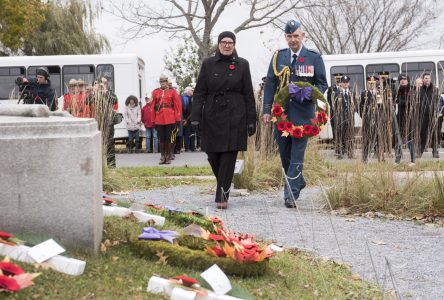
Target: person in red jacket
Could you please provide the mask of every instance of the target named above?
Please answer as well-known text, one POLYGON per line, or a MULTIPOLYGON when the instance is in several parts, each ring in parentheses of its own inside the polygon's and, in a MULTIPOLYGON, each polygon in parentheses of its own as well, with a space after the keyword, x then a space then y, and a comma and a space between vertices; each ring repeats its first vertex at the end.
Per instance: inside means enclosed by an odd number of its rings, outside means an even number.
POLYGON ((158 151, 158 140, 157 131, 155 127, 154 120, 152 117, 154 109, 152 98, 146 97, 145 98, 146 104, 142 109, 142 121, 145 127, 146 131, 146 153, 150 153, 152 149, 153 149, 156 154, 158 151), (152 148, 151 137, 153 137, 153 143, 154 147, 152 148))
POLYGON ((172 132, 181 121, 181 115, 182 111, 181 102, 181 98, 175 89, 169 89, 168 84, 168 79, 164 74, 159 77, 160 87, 152 91, 152 99, 154 107, 152 114, 157 131, 160 145, 161 158, 159 164, 170 164, 173 150, 172 132))

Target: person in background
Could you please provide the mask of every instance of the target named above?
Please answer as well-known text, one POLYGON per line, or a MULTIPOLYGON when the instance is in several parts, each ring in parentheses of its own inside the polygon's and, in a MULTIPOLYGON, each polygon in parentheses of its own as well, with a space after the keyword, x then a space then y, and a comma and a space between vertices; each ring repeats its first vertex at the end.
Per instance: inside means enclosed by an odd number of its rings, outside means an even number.
POLYGON ((190 121, 192 107, 192 103, 193 91, 192 87, 189 86, 185 88, 183 95, 181 95, 182 99, 182 106, 183 128, 183 134, 185 151, 187 152, 191 151, 195 152, 195 132, 191 129, 193 129, 190 121))
POLYGON ((433 158, 439 158, 438 148, 436 135, 437 133, 437 127, 439 108, 438 110, 439 100, 439 95, 438 89, 434 86, 432 82, 430 73, 422 73, 422 86, 418 90, 420 108, 419 109, 420 131, 420 155, 422 155, 426 148, 427 144, 431 143, 432 148, 432 152, 433 158))
POLYGON ((157 153, 158 151, 158 140, 157 131, 154 125, 154 119, 152 119, 152 117, 154 109, 152 98, 146 97, 145 96, 145 100, 146 104, 143 106, 142 111, 142 121, 145 127, 146 131, 146 152, 148 153, 152 152, 157 153), (153 138, 153 143, 151 142, 151 138, 153 138))
POLYGON ((398 132, 394 131, 395 137, 395 162, 396 164, 400 163, 402 155, 402 144, 407 143, 410 154, 410 166, 414 166, 416 159, 414 137, 414 131, 413 124, 410 120, 413 116, 414 111, 413 110, 412 87, 410 84, 410 77, 405 74, 400 74, 398 77, 399 86, 395 94, 395 102, 397 106, 396 120, 398 128, 398 132))
POLYGON ((217 186, 215 196, 216 208, 226 210, 238 151, 247 151, 247 137, 256 134, 256 113, 254 95, 249 65, 248 61, 238 56, 235 49, 236 37, 234 33, 225 31, 218 35, 218 47, 215 55, 205 59, 201 66, 194 93, 191 120, 193 126, 202 125, 202 150, 207 153, 209 163, 217 180, 217 186))
POLYGON ((161 156, 159 164, 170 164, 171 162, 173 151, 173 131, 181 120, 181 116, 182 110, 180 97, 175 89, 169 89, 167 76, 162 74, 159 78, 160 87, 152 91, 152 98, 154 109, 151 116, 154 121, 157 131, 160 144, 160 150, 161 156))
POLYGON ((139 132, 141 124, 141 110, 136 96, 130 95, 125 102, 126 107, 125 108, 125 112, 124 117, 126 121, 126 125, 128 132, 128 142, 127 146, 128 150, 128 154, 132 152, 132 144, 134 139, 136 146, 133 153, 135 153, 138 148, 139 140, 139 132))

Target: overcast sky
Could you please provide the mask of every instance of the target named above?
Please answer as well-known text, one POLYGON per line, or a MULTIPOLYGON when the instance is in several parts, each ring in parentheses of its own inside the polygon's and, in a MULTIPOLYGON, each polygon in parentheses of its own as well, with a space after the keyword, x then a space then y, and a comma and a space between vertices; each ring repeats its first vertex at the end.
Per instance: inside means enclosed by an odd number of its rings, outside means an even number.
MULTIPOLYGON (((163 58, 170 48, 173 48, 182 41, 170 41, 166 35, 160 34, 127 41, 122 34, 123 21, 104 12, 96 22, 96 31, 106 36, 110 42, 112 49, 111 53, 135 53, 145 61, 146 69, 147 87, 147 91, 154 89, 157 85, 159 75, 165 72, 163 58)), ((287 47, 283 35, 283 31, 269 28, 262 28, 260 29, 252 29, 238 34, 236 48, 239 56, 246 58, 250 63, 251 70, 253 81, 255 85, 259 82, 260 78, 266 74, 268 66, 272 53, 277 49, 287 47)), ((439 44, 435 43, 444 32, 444 15, 441 15, 430 30, 426 30, 426 34, 422 35, 417 49, 437 49, 439 44)), ((213 32, 216 38, 218 33, 225 30, 233 30, 237 20, 244 19, 245 10, 237 9, 234 11, 227 11, 221 16, 220 23, 213 32)), ((444 1, 438 5, 444 6, 444 1)))

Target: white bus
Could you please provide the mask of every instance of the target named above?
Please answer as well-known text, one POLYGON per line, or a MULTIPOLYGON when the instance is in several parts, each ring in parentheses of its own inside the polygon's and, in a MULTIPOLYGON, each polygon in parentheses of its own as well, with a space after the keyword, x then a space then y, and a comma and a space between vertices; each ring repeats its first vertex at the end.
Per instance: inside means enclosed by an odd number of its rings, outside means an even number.
MULTIPOLYGON (((130 95, 135 95, 141 100, 146 91, 145 68, 145 62, 134 54, 120 54, 118 55, 70 55, 48 56, 28 56, 0 57, 0 104, 6 101, 10 101, 11 95, 18 97, 18 88, 15 82, 16 78, 20 76, 30 77, 35 76, 35 72, 38 67, 47 67, 50 73, 51 84, 55 89, 58 99, 59 109, 63 108, 63 95, 67 93, 68 83, 71 79, 82 79, 87 84, 92 84, 94 80, 103 77, 107 78, 110 88, 116 95, 118 99, 118 111, 123 113, 125 106, 125 100, 130 95)), ((125 122, 122 122, 115 126, 115 139, 123 139, 127 137, 127 133, 125 122)))
MULTIPOLYGON (((398 74, 402 73, 406 74, 410 77, 412 85, 416 78, 420 77, 422 73, 430 73, 434 84, 443 94, 444 90, 444 50, 425 50, 421 51, 411 51, 389 52, 353 54, 325 55, 322 56, 325 64, 327 80, 330 87, 335 81, 334 75, 339 73, 350 76, 350 88, 354 91, 359 93, 366 88, 366 78, 369 76, 377 75, 381 72, 389 72, 389 78, 393 79, 397 85, 398 74)), ((327 126, 320 136, 321 139, 332 139, 331 127, 327 126)), ((355 113, 355 126, 359 127, 361 123, 361 119, 355 113)))

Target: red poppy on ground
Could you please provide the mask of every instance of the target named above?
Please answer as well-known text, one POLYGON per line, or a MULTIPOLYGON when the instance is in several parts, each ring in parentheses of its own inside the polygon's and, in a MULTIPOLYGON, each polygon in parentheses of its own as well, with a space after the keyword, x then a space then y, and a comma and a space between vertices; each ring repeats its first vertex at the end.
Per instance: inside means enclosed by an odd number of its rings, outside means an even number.
POLYGON ((278 122, 277 125, 278 130, 281 131, 285 130, 285 123, 287 122, 278 122))
POLYGON ((0 238, 4 239, 8 239, 14 237, 12 234, 5 232, 0 231, 0 238))
POLYGON ((0 275, 0 291, 3 290, 9 291, 12 292, 17 292, 20 290, 20 286, 14 278, 8 276, 2 275, 0 275))
POLYGON ((3 274, 8 276, 11 275, 19 275, 24 273, 24 269, 23 271, 21 268, 14 264, 9 262, 0 262, 0 269, 3 273, 3 274))
POLYGON ((305 61, 304 57, 299 57, 298 61, 301 63, 303 63, 305 61))
POLYGON ((218 257, 225 257, 227 256, 223 249, 222 250, 219 246, 211 247, 206 246, 207 251, 211 254, 218 257))
POLYGON ((311 133, 311 135, 315 136, 319 134, 320 130, 318 126, 312 126, 311 133))
POLYGON ((303 135, 303 131, 300 127, 296 127, 293 131, 293 137, 296 138, 301 138, 303 135))
POLYGON ((196 279, 184 276, 176 276, 172 279, 180 280, 184 286, 190 287, 194 284, 198 283, 198 281, 196 279))
POLYGON ((230 70, 234 70, 235 69, 235 65, 231 64, 230 63, 229 68, 230 70))
POLYGON ((313 126, 309 125, 304 125, 303 128, 303 134, 306 135, 311 135, 311 131, 312 131, 311 127, 313 126))
POLYGON ((279 105, 274 105, 272 112, 274 116, 281 116, 283 112, 283 110, 281 106, 279 105))
POLYGON ((290 131, 292 130, 293 126, 294 125, 290 122, 286 122, 285 125, 285 131, 291 132, 290 131))

